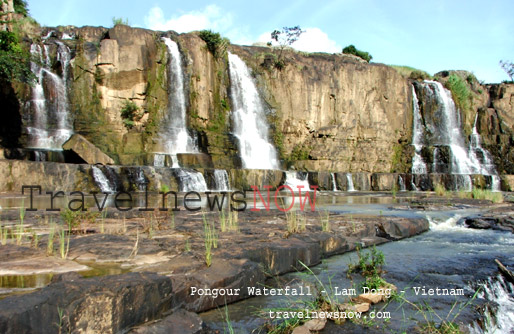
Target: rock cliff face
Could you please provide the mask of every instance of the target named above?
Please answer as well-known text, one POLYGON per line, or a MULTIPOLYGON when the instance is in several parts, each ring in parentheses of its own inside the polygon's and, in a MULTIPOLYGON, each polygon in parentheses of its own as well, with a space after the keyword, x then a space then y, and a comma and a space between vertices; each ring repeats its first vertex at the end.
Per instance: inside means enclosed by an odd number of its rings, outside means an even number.
MULTIPOLYGON (((161 37, 165 35, 178 43, 183 58, 188 128, 197 136, 200 151, 211 156, 214 168, 237 168, 241 166, 237 150, 237 142, 232 133, 229 68, 226 57, 215 58, 208 50, 204 41, 195 33, 177 35, 171 32, 164 33, 118 25, 110 29, 98 27, 74 27, 44 28, 40 35, 47 36, 49 31, 55 30, 55 37, 61 37, 63 32, 75 38, 59 40, 70 48, 72 57, 68 85, 70 106, 74 123, 74 131, 82 135, 120 164, 133 165, 152 164, 159 125, 168 109, 168 62, 171 61, 161 37), (132 114, 122 113, 128 105, 135 106, 132 114)), ((283 162, 283 166, 312 171, 383 172, 405 173, 410 171, 413 152, 411 145, 412 135, 412 107, 411 82, 393 68, 380 64, 370 64, 350 55, 311 54, 289 51, 284 53, 285 66, 280 71, 273 66, 275 56, 272 48, 229 45, 229 50, 242 58, 252 70, 262 98, 270 108, 267 116, 270 127, 270 134, 283 162)), ((479 111, 477 128, 483 139, 483 144, 493 155, 501 173, 514 173, 513 155, 510 151, 514 128, 514 87, 510 85, 493 85, 485 87, 475 82, 469 84, 474 92, 470 108, 462 112, 465 132, 469 136, 474 120, 474 115, 479 111)), ((50 48, 52 69, 58 72, 60 64, 54 48, 50 48)), ((18 89, 21 100, 27 99, 27 89, 18 89)), ((441 74, 440 81, 447 80, 441 74)))

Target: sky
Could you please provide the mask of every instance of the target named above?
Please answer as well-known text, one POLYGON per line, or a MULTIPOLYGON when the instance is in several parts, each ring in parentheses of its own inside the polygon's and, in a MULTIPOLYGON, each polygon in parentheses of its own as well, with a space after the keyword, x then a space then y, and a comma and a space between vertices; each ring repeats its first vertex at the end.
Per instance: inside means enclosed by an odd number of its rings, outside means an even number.
POLYGON ((350 44, 373 55, 373 62, 414 67, 433 74, 443 70, 467 70, 473 72, 479 80, 489 83, 510 79, 498 64, 500 60, 514 61, 514 0, 493 0, 489 1, 459 0, 402 1, 398 0, 321 0, 273 1, 269 0, 251 1, 208 0, 204 1, 124 0, 45 0, 28 0, 29 14, 44 26, 72 25, 77 26, 112 26, 113 17, 128 19, 131 26, 160 30, 172 30, 182 33, 196 30, 211 29, 230 39, 232 43, 250 45, 256 42, 269 42, 272 30, 299 25, 305 32, 293 47, 301 51, 340 53, 342 48, 350 44))

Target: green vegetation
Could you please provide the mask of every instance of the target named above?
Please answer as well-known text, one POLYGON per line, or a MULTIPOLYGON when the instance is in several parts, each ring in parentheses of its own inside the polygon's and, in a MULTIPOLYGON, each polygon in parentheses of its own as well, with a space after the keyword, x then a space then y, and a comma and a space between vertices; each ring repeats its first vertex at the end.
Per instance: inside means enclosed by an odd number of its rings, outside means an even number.
POLYGON ((66 259, 69 251, 70 236, 70 232, 71 232, 69 226, 67 231, 64 226, 61 226, 61 227, 58 233, 59 241, 59 252, 62 259, 66 259))
POLYGON ((217 248, 218 244, 218 238, 214 224, 215 223, 209 223, 204 212, 202 216, 204 227, 204 235, 205 257, 205 262, 208 267, 210 267, 212 263, 212 248, 217 248))
POLYGON ((342 49, 342 51, 343 54, 351 54, 361 58, 369 63, 373 57, 372 56, 372 55, 367 52, 359 50, 353 45, 350 45, 342 49))
POLYGON ((427 80, 432 79, 432 76, 425 71, 421 70, 411 67, 407 66, 395 65, 389 65, 398 71, 401 75, 407 78, 414 80, 427 80))
POLYGON ((434 188, 434 190, 437 196, 446 196, 448 195, 448 191, 446 190, 445 186, 439 183, 437 183, 434 188))
POLYGON ((219 216, 220 226, 221 232, 234 231, 238 231, 239 229, 238 224, 238 220, 239 216, 237 211, 228 211, 220 210, 219 212, 219 216))
POLYGON ((14 32, 6 31, 0 31, 0 78, 9 82, 15 81, 29 83, 33 83, 36 79, 30 68, 30 63, 32 58, 29 52, 23 49, 19 41, 19 37, 14 32))
POLYGON ((124 25, 129 26, 130 24, 128 19, 126 18, 120 18, 112 17, 112 20, 113 26, 120 25, 124 25))
POLYGON ((486 200, 490 201, 494 203, 502 203, 504 199, 503 194, 500 192, 494 192, 490 190, 484 189, 472 188, 474 189, 470 192, 466 192, 462 191, 458 194, 459 198, 469 198, 482 200, 486 200))
POLYGON ((26 1, 24 0, 14 0, 13 2, 13 6, 16 13, 21 14, 26 17, 28 14, 28 6, 26 1))
POLYGON ((330 220, 330 212, 327 210, 320 210, 319 212, 321 224, 321 228, 323 232, 329 232, 331 231, 330 220))
POLYGON ((297 161, 304 160, 308 160, 309 158, 311 148, 307 147, 302 144, 297 144, 293 149, 289 155, 284 158, 285 161, 288 167, 292 165, 297 161))
POLYGON ((274 67, 279 70, 282 70, 285 66, 285 62, 283 52, 287 47, 289 47, 296 42, 304 32, 298 25, 293 27, 283 27, 282 31, 274 30, 271 34, 271 41, 267 43, 269 47, 272 45, 272 41, 275 41, 278 45, 279 50, 278 54, 274 60, 274 67))
POLYGON ((470 108, 472 95, 469 87, 467 83, 459 76, 455 74, 451 74, 448 79, 445 85, 447 89, 449 89, 452 93, 453 98, 458 108, 462 111, 468 110, 470 108))
POLYGON ((138 115, 137 114, 139 109, 136 104, 132 101, 130 100, 126 100, 121 110, 121 118, 122 116, 123 123, 127 129, 132 129, 135 124, 135 119, 136 119, 138 115))
POLYGON ((289 233, 300 233, 306 230, 306 217, 305 215, 300 213, 295 210, 291 210, 289 211, 285 211, 286 218, 287 224, 287 229, 289 233))
POLYGON ((357 272, 361 274, 366 279, 362 286, 365 286, 371 289, 377 289, 387 284, 383 278, 381 277, 383 272, 382 267, 385 263, 385 258, 382 252, 377 250, 374 245, 371 250, 365 254, 361 252, 360 247, 357 247, 356 250, 358 257, 358 264, 348 263, 348 269, 347 274, 350 278, 351 273, 357 272))
POLYGON ((215 59, 220 59, 225 57, 227 53, 228 46, 230 45, 230 39, 223 37, 218 33, 216 33, 210 30, 203 30, 199 32, 199 37, 206 42, 207 48, 211 53, 215 59))
POLYGON ((76 211, 66 208, 59 213, 61 217, 68 227, 70 231, 74 228, 80 227, 84 223, 95 223, 96 219, 100 214, 99 212, 83 211, 80 210, 76 211))

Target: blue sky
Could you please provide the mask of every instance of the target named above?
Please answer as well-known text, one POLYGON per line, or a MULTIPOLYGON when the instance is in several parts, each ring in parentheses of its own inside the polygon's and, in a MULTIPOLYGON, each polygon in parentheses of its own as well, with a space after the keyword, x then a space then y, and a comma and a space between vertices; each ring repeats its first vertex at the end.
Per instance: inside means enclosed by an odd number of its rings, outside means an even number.
POLYGON ((30 14, 41 24, 50 26, 65 25, 75 25, 112 26, 112 17, 127 18, 132 26, 163 30, 171 29, 180 32, 204 29, 212 29, 231 39, 235 44, 251 44, 258 41, 268 41, 270 32, 281 27, 300 25, 306 32, 295 47, 307 51, 339 52, 344 46, 351 44, 372 54, 374 62, 412 66, 432 73, 449 69, 462 69, 474 72, 478 79, 487 82, 497 82, 508 79, 507 75, 498 65, 500 59, 514 61, 514 1, 434 0, 426 1, 336 0, 262 1, 170 1, 152 0, 148 1, 50 0, 28 0, 30 14))

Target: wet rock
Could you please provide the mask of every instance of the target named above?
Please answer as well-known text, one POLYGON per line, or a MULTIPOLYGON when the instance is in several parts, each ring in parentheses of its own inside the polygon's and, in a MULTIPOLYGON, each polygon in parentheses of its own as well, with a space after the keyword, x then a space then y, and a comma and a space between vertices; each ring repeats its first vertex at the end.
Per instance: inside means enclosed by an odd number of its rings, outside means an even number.
POLYGON ((170 279, 166 277, 148 273, 129 273, 124 275, 109 276, 54 283, 36 292, 16 297, 8 297, 0 301, 0 332, 8 334, 13 333, 55 333, 60 331, 67 332, 102 333, 116 333, 124 331, 131 327, 159 317, 164 312, 171 308, 171 302, 172 284, 170 279))
POLYGON ((203 321, 197 314, 181 309, 172 314, 156 322, 150 324, 137 327, 129 332, 131 334, 198 334, 203 332, 203 321))
POLYGON ((475 229, 490 229, 495 230, 508 231, 514 234, 514 219, 509 217, 499 216, 501 217, 487 217, 472 217, 464 219, 464 223, 467 227, 475 229))

